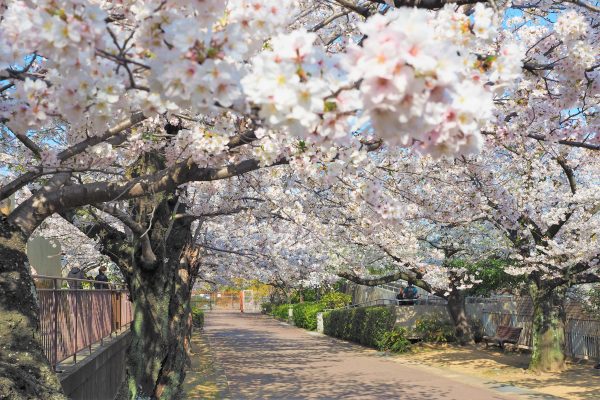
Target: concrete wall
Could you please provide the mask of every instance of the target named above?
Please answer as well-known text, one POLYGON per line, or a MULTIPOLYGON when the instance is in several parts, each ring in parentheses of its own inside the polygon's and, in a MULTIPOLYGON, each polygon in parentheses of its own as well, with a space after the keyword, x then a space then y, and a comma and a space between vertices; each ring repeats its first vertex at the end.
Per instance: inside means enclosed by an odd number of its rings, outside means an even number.
POLYGON ((410 328, 415 328, 416 321, 420 319, 435 319, 439 321, 451 322, 450 318, 445 305, 418 305, 397 306, 395 307, 396 315, 396 321, 395 326, 410 328))
POLYGON ((346 288, 346 293, 352 295, 352 304, 358 304, 363 303, 374 300, 385 299, 395 300, 396 294, 390 291, 386 290, 376 287, 371 287, 349 283, 346 288))
POLYGON ((115 398, 118 390, 122 383, 125 377, 125 358, 127 348, 131 339, 130 331, 127 331, 108 344, 100 347, 88 357, 80 363, 75 364, 73 369, 60 375, 59 376, 63 389, 68 398, 74 400, 111 400, 115 398))

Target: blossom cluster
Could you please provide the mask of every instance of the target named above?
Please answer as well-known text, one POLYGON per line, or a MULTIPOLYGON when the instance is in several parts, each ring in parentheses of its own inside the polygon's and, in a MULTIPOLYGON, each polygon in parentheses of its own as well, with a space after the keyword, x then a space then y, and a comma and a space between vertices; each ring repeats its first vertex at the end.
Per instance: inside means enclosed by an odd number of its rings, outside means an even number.
POLYGON ((326 111, 327 105, 324 99, 338 88, 340 72, 336 57, 326 55, 323 50, 313 45, 318 35, 301 30, 297 30, 287 34, 282 34, 272 38, 268 45, 271 50, 264 51, 253 58, 251 72, 242 81, 245 94, 253 104, 260 106, 259 114, 270 126, 288 129, 295 137, 306 138, 316 130, 321 121, 321 115, 326 111))
POLYGON ((172 104, 179 109, 187 109, 199 112, 206 112, 216 107, 228 108, 241 100, 240 80, 244 73, 243 68, 240 63, 260 50, 264 40, 282 30, 290 17, 290 5, 283 5, 276 1, 253 1, 240 0, 228 2, 225 9, 225 2, 205 2, 203 12, 189 14, 182 17, 180 10, 174 6, 140 20, 140 27, 135 36, 153 56, 147 61, 150 68, 148 84, 152 91, 161 95, 153 100, 161 109, 165 110, 165 105, 172 104))
POLYGON ((0 27, 0 66, 5 68, 17 65, 30 64, 29 75, 22 83, 17 83, 13 101, 2 106, 1 117, 8 119, 10 128, 22 130, 47 126, 52 117, 61 116, 75 127, 81 126, 87 117, 95 132, 100 132, 119 110, 118 101, 125 86, 111 64, 95 57, 95 52, 107 49, 105 20, 108 14, 97 5, 82 0, 72 1, 39 1, 36 7, 32 7, 26 2, 19 1, 11 2, 4 14, 0 27), (38 73, 41 68, 53 71, 45 76, 38 73))
POLYGON ((473 153, 481 147, 480 127, 492 114, 492 93, 484 87, 485 82, 477 70, 469 66, 474 64, 473 56, 437 35, 435 28, 437 22, 433 13, 417 9, 397 9, 382 15, 375 15, 359 27, 365 36, 362 44, 349 47, 345 63, 351 80, 360 82, 360 93, 364 109, 376 133, 392 145, 413 146, 420 151, 438 156, 461 153, 473 153))

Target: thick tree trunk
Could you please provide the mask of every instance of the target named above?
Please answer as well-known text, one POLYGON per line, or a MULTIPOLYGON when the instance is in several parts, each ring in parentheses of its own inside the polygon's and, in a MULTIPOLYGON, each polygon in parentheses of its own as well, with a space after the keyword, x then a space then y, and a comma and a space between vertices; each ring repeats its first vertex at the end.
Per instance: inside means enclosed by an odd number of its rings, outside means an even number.
POLYGON ((169 200, 164 200, 158 208, 149 234, 156 259, 152 266, 147 264, 145 253, 138 248, 134 256, 134 264, 130 274, 127 278, 133 305, 132 340, 128 355, 127 368, 127 385, 130 399, 144 398, 157 399, 173 399, 181 396, 180 391, 189 357, 191 329, 191 291, 197 272, 197 255, 191 247, 191 221, 179 220, 173 221, 171 217, 177 210, 169 200))
POLYGON ((530 292, 532 297, 534 306, 532 342, 533 349, 529 369, 535 371, 560 371, 564 369, 565 365, 565 333, 564 290, 540 287, 532 283, 530 292))
POLYGON ((25 252, 26 238, 16 229, 9 225, 5 218, 0 216, 0 399, 64 399, 62 388, 45 355, 39 340, 39 312, 35 287, 26 263, 27 259, 25 252))
POLYGON ((187 363, 191 330, 190 297, 190 289, 186 280, 179 275, 187 275, 188 269, 171 268, 170 273, 159 272, 155 273, 135 273, 131 283, 131 293, 133 304, 132 342, 129 350, 127 367, 129 398, 148 397, 154 399, 170 399, 178 397, 181 384, 185 376, 185 367, 187 363))
POLYGON ((447 309, 454 325, 457 342, 462 345, 470 344, 474 344, 474 340, 470 325, 467 317, 465 305, 465 292, 454 288, 448 298, 447 309))

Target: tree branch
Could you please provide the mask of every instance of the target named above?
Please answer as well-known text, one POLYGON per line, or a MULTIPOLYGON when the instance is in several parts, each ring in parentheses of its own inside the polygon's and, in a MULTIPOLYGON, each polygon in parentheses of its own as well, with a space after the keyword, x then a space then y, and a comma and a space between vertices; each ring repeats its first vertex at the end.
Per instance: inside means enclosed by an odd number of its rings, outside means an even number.
POLYGON ((432 293, 433 291, 429 284, 416 276, 416 274, 400 271, 389 275, 373 278, 363 278, 353 273, 344 271, 336 273, 336 275, 355 283, 366 286, 376 286, 400 280, 410 281, 414 283, 414 285, 432 293))
MULTIPOLYGON (((570 189, 572 194, 576 194, 577 189, 576 182, 573 169, 568 165, 566 160, 561 155, 555 159, 559 164, 563 170, 568 180, 570 189)), ((563 226, 568 222, 570 218, 573 214, 573 211, 571 211, 566 214, 564 218, 558 222, 550 226, 546 231, 545 236, 551 239, 555 237, 563 226)))
POLYGON ((93 205, 93 207, 102 212, 104 212, 112 216, 120 221, 128 227, 131 231, 139 236, 140 235, 144 234, 145 230, 143 226, 132 219, 129 215, 122 211, 118 209, 115 205, 104 207, 93 205))
MULTIPOLYGON (((97 136, 93 136, 68 148, 57 154, 57 159, 61 162, 82 152, 90 147, 100 143, 105 142, 115 145, 120 144, 126 140, 127 136, 118 134, 127 129, 146 119, 141 112, 137 112, 127 119, 118 124, 114 127, 106 131, 103 135, 97 136)), ((50 173, 45 171, 40 165, 36 170, 26 172, 0 188, 0 200, 5 199, 29 183, 43 175, 50 173)))
MULTIPOLYGON (((468 4, 472 4, 484 2, 488 2, 488 0, 394 0, 394 7, 411 7, 429 9, 438 9, 443 7, 447 4, 464 5, 468 4)), ((371 2, 381 4, 387 4, 386 0, 368 0, 371 2)))
MULTIPOLYGON (((20 204, 8 218, 10 223, 20 228, 28 236, 47 217, 57 212, 90 204, 94 204, 142 197, 148 194, 174 190, 182 184, 194 181, 209 181, 225 179, 247 173, 261 168, 258 160, 254 159, 243 160, 237 163, 215 168, 199 168, 191 158, 185 161, 151 175, 144 175, 125 182, 101 182, 63 187, 48 194, 43 198, 33 202, 33 197, 20 204)), ((282 165, 288 163, 287 159, 282 158, 270 166, 282 165)))
POLYGON ((12 132, 18 140, 34 154, 37 159, 41 159, 41 155, 42 149, 25 134, 12 131, 12 132))
POLYGON ((595 6, 581 0, 567 0, 567 1, 577 5, 585 8, 591 11, 598 12, 600 13, 600 7, 595 6))

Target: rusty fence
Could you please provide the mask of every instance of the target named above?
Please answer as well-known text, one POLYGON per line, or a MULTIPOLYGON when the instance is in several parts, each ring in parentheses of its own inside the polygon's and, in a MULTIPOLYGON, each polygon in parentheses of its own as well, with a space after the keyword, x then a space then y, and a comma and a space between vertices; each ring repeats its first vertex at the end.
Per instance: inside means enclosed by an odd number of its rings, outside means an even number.
POLYGON ((91 350, 93 344, 102 343, 104 339, 128 325, 132 320, 131 304, 128 298, 128 292, 123 284, 105 283, 102 289, 93 289, 95 282, 91 280, 64 278, 34 275, 34 281, 37 289, 40 312, 40 328, 41 342, 46 356, 54 368, 61 362, 73 356, 73 363, 77 363, 77 353, 86 349, 91 350))

